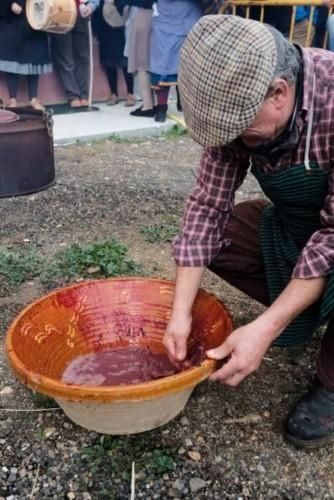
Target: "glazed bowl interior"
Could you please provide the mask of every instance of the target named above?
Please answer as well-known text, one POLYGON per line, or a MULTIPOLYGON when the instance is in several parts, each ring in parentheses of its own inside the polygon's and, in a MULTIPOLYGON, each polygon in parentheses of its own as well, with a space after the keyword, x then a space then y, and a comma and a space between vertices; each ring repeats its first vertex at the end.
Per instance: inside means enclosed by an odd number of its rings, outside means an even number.
MULTIPOLYGON (((53 292, 36 301, 24 309, 10 326, 6 339, 6 350, 12 368, 21 381, 33 389, 53 397, 76 401, 80 400, 115 401, 152 398, 157 395, 168 394, 197 384, 211 373, 215 365, 213 361, 206 359, 199 365, 165 378, 139 384, 112 386, 82 386, 62 382, 63 371, 73 359, 86 354, 133 345, 148 346, 154 352, 160 353, 165 352, 162 340, 171 312, 174 288, 174 283, 166 280, 143 278, 122 278, 82 282, 53 292)), ((206 350, 215 347, 223 342, 232 329, 231 317, 223 304, 210 294, 200 289, 194 305, 192 330, 189 340, 189 350, 200 343, 206 350)))

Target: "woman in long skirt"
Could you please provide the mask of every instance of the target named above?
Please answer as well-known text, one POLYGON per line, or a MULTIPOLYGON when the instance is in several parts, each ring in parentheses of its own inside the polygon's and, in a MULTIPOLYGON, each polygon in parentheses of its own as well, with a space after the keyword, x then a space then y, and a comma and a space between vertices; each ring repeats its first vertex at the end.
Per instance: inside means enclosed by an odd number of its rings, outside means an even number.
POLYGON ((51 72, 52 68, 50 61, 47 36, 45 32, 33 30, 28 23, 25 12, 25 0, 17 0, 14 2, 10 0, 0 0, 0 70, 6 74, 7 84, 9 95, 8 107, 13 108, 17 107, 17 94, 20 75, 25 75, 27 78, 30 105, 35 109, 40 110, 44 109, 37 97, 38 93, 38 79, 40 74, 51 72))

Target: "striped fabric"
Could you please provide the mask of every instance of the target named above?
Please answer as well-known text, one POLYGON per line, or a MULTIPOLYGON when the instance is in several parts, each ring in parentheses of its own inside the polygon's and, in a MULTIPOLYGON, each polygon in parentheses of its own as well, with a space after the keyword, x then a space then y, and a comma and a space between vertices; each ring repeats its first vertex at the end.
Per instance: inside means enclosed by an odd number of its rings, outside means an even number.
MULTIPOLYGON (((264 209, 261 220, 261 247, 264 263, 268 290, 271 304, 278 297, 290 281, 292 272, 299 257, 300 252, 309 238, 320 226, 320 211, 327 193, 328 173, 321 169, 316 165, 312 165, 312 175, 307 175, 303 164, 271 175, 266 174, 259 168, 253 168, 252 171, 264 192, 274 204, 264 209)), ((328 285, 322 298, 297 317, 275 341, 275 345, 286 346, 300 343, 306 341, 314 331, 334 310, 334 272, 329 275, 328 285)))

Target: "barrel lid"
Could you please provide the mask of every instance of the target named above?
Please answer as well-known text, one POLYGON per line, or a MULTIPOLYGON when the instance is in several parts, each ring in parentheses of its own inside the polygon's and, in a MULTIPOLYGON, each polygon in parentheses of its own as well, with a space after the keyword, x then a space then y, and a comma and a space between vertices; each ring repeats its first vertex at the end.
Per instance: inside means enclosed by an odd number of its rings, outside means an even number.
POLYGON ((19 116, 15 113, 11 111, 7 110, 0 109, 0 124, 4 123, 8 123, 13 122, 19 120, 19 116))

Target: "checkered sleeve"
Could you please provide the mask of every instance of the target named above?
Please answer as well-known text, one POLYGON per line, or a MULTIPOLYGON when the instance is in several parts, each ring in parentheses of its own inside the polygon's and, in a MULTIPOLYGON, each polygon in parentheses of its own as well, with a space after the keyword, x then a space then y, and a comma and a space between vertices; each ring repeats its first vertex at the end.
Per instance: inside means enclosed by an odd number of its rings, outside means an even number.
POLYGON ((175 261, 178 266, 206 266, 210 264, 223 246, 223 238, 224 230, 233 206, 235 192, 245 177, 247 168, 231 149, 226 148, 207 148, 203 153, 198 174, 195 185, 187 202, 183 222, 182 232, 174 239, 172 246, 175 261))
POLYGON ((325 199, 325 204, 320 214, 322 228, 314 233, 309 239, 300 256, 294 269, 292 278, 309 279, 327 275, 334 270, 334 170, 329 175, 328 193, 325 199))

